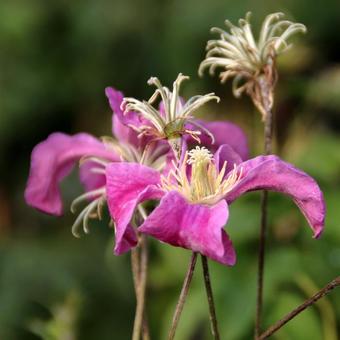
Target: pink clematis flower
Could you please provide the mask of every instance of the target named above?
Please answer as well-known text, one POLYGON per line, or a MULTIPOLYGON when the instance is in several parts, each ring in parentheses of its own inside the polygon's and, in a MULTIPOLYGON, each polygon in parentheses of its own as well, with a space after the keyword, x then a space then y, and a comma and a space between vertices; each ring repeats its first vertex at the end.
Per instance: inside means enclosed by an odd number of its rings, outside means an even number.
MULTIPOLYGON (((72 228, 73 234, 79 236, 78 229, 82 222, 84 231, 88 233, 88 220, 94 216, 101 218, 101 209, 106 201, 106 186, 105 167, 108 163, 124 161, 144 164, 159 171, 165 167, 167 156, 170 150, 169 146, 165 143, 151 143, 147 137, 137 138, 137 132, 121 123, 120 106, 123 100, 123 93, 110 88, 110 103, 112 107, 118 107, 117 112, 112 119, 112 132, 116 139, 105 137, 100 140, 86 133, 81 133, 73 135, 69 135, 62 133, 53 133, 44 141, 39 144, 32 150, 30 171, 25 192, 25 199, 27 204, 46 213, 58 216, 63 213, 63 208, 59 184, 65 177, 69 175, 76 163, 80 162, 80 179, 85 188, 85 193, 73 201, 71 208, 72 212, 78 204, 85 201, 87 205, 78 216, 72 228)), ((127 229, 123 242, 135 246, 137 240, 134 233, 127 229)))
POLYGON ((243 162, 229 146, 221 145, 214 156, 205 148, 197 148, 187 152, 181 165, 165 176, 150 168, 136 164, 120 163, 110 163, 106 169, 108 204, 112 218, 120 220, 119 228, 123 234, 132 216, 131 211, 136 208, 139 203, 149 199, 160 199, 160 203, 146 219, 138 231, 150 235, 161 241, 198 252, 225 265, 234 265, 236 260, 235 250, 224 228, 228 220, 228 206, 241 195, 249 191, 260 190, 270 190, 284 193, 292 198, 306 218, 316 238, 320 235, 324 227, 325 207, 322 193, 315 180, 305 173, 275 156, 260 156, 243 162), (124 188, 119 183, 125 183, 124 188))
MULTIPOLYGON (((119 166, 116 171, 126 171, 124 181, 111 181, 111 177, 107 177, 107 195, 110 199, 111 204, 109 205, 111 216, 115 222, 116 240, 114 252, 118 255, 129 250, 124 242, 124 236, 127 230, 133 230, 130 222, 138 205, 144 201, 163 197, 163 191, 159 188, 160 176, 169 173, 173 167, 173 163, 176 159, 173 153, 168 153, 167 162, 162 174, 154 170, 150 173, 147 171, 148 167, 140 167, 136 164, 131 165, 127 170, 123 163, 119 166), (155 184, 148 188, 148 184, 155 184)), ((158 111, 146 102, 140 102, 132 98, 123 99, 123 105, 119 103, 117 92, 111 88, 105 89, 112 109, 123 123, 148 140, 157 140, 167 143, 167 136, 160 137, 162 129, 155 133, 156 117, 170 117, 180 115, 186 106, 185 102, 178 94, 180 82, 184 79, 180 74, 174 85, 173 92, 162 86, 157 78, 151 78, 153 84, 157 84, 157 89, 153 97, 162 92, 162 99, 158 111), (124 112, 126 102, 135 104, 129 108, 141 109, 144 113, 130 111, 124 112), (168 114, 165 103, 167 103, 168 110, 172 109, 176 113, 168 114), (171 104, 172 98, 176 98, 177 104, 171 104), (152 111, 155 122, 149 120, 152 111), (145 106, 144 110, 140 108, 145 106)), ((180 128, 180 132, 187 131, 191 132, 181 138, 182 148, 181 154, 185 153, 187 143, 197 140, 197 135, 203 145, 213 148, 217 148, 223 144, 220 153, 227 153, 232 161, 230 164, 239 163, 248 157, 248 147, 245 133, 236 125, 229 122, 207 122, 192 118, 183 122, 184 126, 180 128)), ((208 99, 198 95, 199 98, 189 99, 187 107, 196 101, 202 100, 202 104, 208 99)), ((171 121, 167 123, 171 125, 171 121)))
MULTIPOLYGON (((69 175, 76 163, 80 161, 80 178, 86 192, 74 200, 70 208, 74 213, 77 205, 85 201, 87 205, 79 214, 72 227, 73 235, 79 236, 78 228, 82 225, 85 232, 89 233, 88 220, 93 217, 101 217, 101 210, 106 201, 106 185, 105 168, 108 163, 125 161, 142 164, 155 170, 158 174, 160 170, 164 176, 170 171, 174 157, 167 142, 162 140, 155 141, 153 136, 145 135, 139 136, 139 128, 148 125, 148 121, 135 112, 129 111, 124 113, 121 107, 124 97, 121 92, 109 87, 105 92, 114 113, 112 119, 112 129, 113 135, 116 139, 105 137, 100 140, 86 133, 80 133, 72 136, 62 133, 53 133, 44 141, 38 144, 32 151, 30 172, 25 192, 25 201, 31 206, 46 213, 58 216, 63 213, 63 207, 59 185, 64 178, 69 175)), ((122 234, 116 227, 116 252, 120 253, 128 250, 137 243, 137 237, 131 225, 127 225, 122 234)), ((232 141, 231 134, 239 134, 244 149, 239 151, 244 154, 248 152, 245 137, 241 129, 231 123, 216 123, 212 131, 215 135, 222 135, 218 128, 225 128, 225 124, 228 124, 230 134, 224 137, 215 139, 219 143, 228 143, 232 141)), ((206 145, 211 145, 211 139, 205 134, 202 139, 206 145)), ((234 153, 236 158, 241 157, 236 153, 240 150, 235 147, 234 153)), ((206 124, 215 124, 202 122, 202 126, 206 124)), ((187 147, 184 142, 183 151, 187 147)), ((159 109, 162 110, 162 101, 159 109)))

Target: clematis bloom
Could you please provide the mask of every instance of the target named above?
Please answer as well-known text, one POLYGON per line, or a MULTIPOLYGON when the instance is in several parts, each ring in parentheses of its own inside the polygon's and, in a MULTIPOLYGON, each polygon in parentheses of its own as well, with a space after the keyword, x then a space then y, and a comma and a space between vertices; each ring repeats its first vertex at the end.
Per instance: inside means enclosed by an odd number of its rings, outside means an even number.
MULTIPOLYGON (((146 134, 140 135, 138 128, 150 124, 136 112, 130 111, 124 113, 122 109, 124 94, 109 86, 105 91, 113 112, 112 121, 112 128, 113 138, 109 137, 97 138, 85 133, 80 133, 72 136, 62 133, 53 133, 44 141, 38 144, 32 151, 30 172, 25 192, 25 201, 31 206, 46 213, 58 216, 63 213, 63 207, 60 190, 60 183, 72 170, 78 161, 80 165, 80 179, 86 191, 74 200, 71 206, 71 211, 75 213, 78 205, 85 202, 85 207, 81 210, 72 227, 72 233, 78 237, 81 224, 85 233, 89 232, 88 222, 90 218, 101 218, 101 209, 107 202, 105 169, 106 165, 112 162, 130 162, 144 165, 155 170, 156 179, 160 172, 167 174, 170 170, 174 156, 167 142, 163 140, 155 140, 154 137, 146 134)), ((216 137, 215 148, 222 143, 231 144, 230 148, 236 158, 247 157, 248 151, 246 138, 242 130, 234 124, 227 122, 209 122, 199 121, 202 128, 202 139, 203 145, 211 146, 212 141, 209 134, 213 133, 216 137), (238 143, 234 143, 233 136, 237 136, 238 143), (227 128, 228 134, 221 133, 227 128)), ((122 233, 116 227, 117 253, 124 252, 137 244, 137 235, 129 224, 122 233)), ((160 112, 163 112, 163 105, 161 101, 160 112)), ((187 147, 184 142, 183 151, 187 147)), ((120 193, 120 187, 116 191, 120 193)), ((190 139, 186 139, 189 144, 190 139)))
MULTIPOLYGON (((111 162, 117 162, 124 161, 141 163, 160 171, 165 167, 167 156, 170 150, 169 146, 165 143, 157 142, 151 143, 147 137, 138 138, 136 131, 121 123, 119 113, 112 116, 112 131, 115 139, 110 137, 96 138, 86 133, 81 133, 73 135, 68 135, 60 132, 51 134, 46 140, 38 144, 32 151, 30 171, 25 192, 25 199, 27 204, 46 213, 58 216, 64 213, 59 185, 64 178, 69 175, 76 163, 80 163, 80 179, 85 188, 85 193, 74 200, 71 206, 71 211, 75 212, 77 206, 83 202, 87 203, 76 219, 72 227, 72 231, 75 236, 79 236, 78 228, 82 224, 85 232, 89 233, 88 220, 93 217, 101 218, 101 210, 106 201, 106 187, 105 166, 111 162)), ((119 108, 124 98, 122 93, 110 87, 110 105, 119 108)), ((137 239, 127 230, 127 242, 136 245, 137 239)))
POLYGON ((136 164, 120 163, 112 163, 108 165, 106 170, 109 211, 115 213, 115 209, 119 209, 124 223, 119 224, 122 231, 126 228, 132 215, 131 210, 127 211, 127 206, 131 209, 136 208, 138 203, 148 199, 160 199, 160 203, 147 218, 138 230, 143 233, 150 235, 161 241, 198 252, 214 260, 226 265, 233 265, 236 260, 235 250, 229 237, 224 228, 228 220, 229 213, 228 206, 241 195, 249 191, 260 190, 270 190, 284 193, 292 198, 306 218, 316 237, 320 235, 324 227, 325 207, 322 193, 316 182, 310 176, 275 156, 261 156, 242 162, 241 158, 236 158, 229 146, 222 145, 216 152, 214 156, 205 148, 197 148, 187 153, 181 165, 177 167, 166 176, 162 176, 150 168, 136 164), (117 197, 110 196, 111 191, 116 192, 115 187, 120 183, 129 181, 118 204, 117 197), (128 175, 134 173, 133 177, 128 175))

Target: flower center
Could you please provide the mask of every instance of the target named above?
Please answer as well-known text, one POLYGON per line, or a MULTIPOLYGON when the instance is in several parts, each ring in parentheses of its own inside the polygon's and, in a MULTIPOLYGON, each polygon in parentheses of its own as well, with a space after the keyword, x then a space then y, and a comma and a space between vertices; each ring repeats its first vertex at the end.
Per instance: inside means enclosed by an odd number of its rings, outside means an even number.
POLYGON ((180 167, 175 166, 175 169, 171 171, 167 177, 163 176, 161 178, 161 186, 164 190, 169 191, 175 190, 181 193, 189 202, 196 203, 201 203, 209 205, 216 204, 219 200, 223 199, 228 192, 232 189, 239 180, 242 175, 242 169, 238 172, 235 165, 234 169, 225 177, 227 162, 224 162, 222 169, 219 171, 214 161, 212 154, 204 147, 198 147, 186 153, 183 163, 180 167), (189 164, 191 167, 191 176, 188 176, 187 168, 189 164))

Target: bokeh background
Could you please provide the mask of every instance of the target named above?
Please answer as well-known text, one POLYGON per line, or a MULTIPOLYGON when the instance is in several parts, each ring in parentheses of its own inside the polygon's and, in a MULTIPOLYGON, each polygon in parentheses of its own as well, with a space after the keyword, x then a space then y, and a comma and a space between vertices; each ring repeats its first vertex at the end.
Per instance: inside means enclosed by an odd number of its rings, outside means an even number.
MULTIPOLYGON (((135 303, 128 254, 117 258, 113 254, 113 230, 107 227, 108 217, 102 222, 92 222, 90 234, 76 240, 69 230, 75 217, 66 209, 65 217, 55 218, 38 213, 24 204, 23 193, 29 167, 30 152, 34 146, 54 131, 71 133, 86 131, 98 136, 111 134, 111 114, 103 89, 110 85, 140 99, 149 97, 154 90, 145 84, 149 76, 158 76, 164 84, 170 85, 180 71, 192 77, 183 87, 183 97, 214 91, 223 99, 219 105, 210 104, 199 113, 206 119, 228 119, 241 125, 248 134, 252 156, 262 152, 262 123, 248 98, 236 99, 231 96, 229 84, 221 86, 216 78, 197 78, 197 68, 204 55, 205 42, 212 37, 208 30, 213 26, 222 27, 225 18, 235 21, 249 10, 253 11, 253 22, 256 29, 266 14, 282 10, 292 19, 307 25, 309 34, 297 38, 293 49, 279 59, 280 80, 277 88, 275 110, 276 152, 316 178, 324 192, 328 210, 325 233, 320 240, 314 240, 305 220, 292 201, 277 194, 270 194, 270 227, 268 239, 265 286, 265 323, 267 327, 340 273, 340 48, 340 2, 336 0, 262 1, 198 0, 111 0, 82 1, 0 0, 0 339, 130 339, 135 303)), ((212 281, 222 339, 252 339, 255 309, 256 257, 259 226, 259 193, 251 193, 232 204, 228 229, 236 247, 239 262, 232 269, 211 262, 212 281)), ((188 251, 164 245, 152 240, 147 306, 153 340, 165 338, 190 255, 188 251)), ((336 291, 295 319, 275 335, 272 339, 337 339, 340 333, 340 291, 336 291)), ((209 322, 201 270, 198 266, 178 331, 178 339, 209 339, 209 322)), ((75 173, 62 184, 65 208, 82 190, 75 173)))

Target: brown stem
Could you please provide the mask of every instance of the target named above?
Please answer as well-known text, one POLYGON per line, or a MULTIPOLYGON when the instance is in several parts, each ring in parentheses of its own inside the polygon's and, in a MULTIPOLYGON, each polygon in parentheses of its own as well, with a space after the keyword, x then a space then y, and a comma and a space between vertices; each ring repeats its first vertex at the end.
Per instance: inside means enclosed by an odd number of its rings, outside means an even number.
POLYGON ((221 338, 220 337, 218 329, 217 320, 214 302, 211 284, 209 270, 207 258, 205 256, 201 255, 202 264, 203 272, 204 279, 207 296, 209 308, 210 318, 211 328, 212 334, 215 340, 219 340, 221 338))
POLYGON ((193 252, 190 260, 189 265, 183 284, 179 299, 178 300, 175 311, 173 317, 172 323, 168 336, 168 340, 173 340, 174 338, 177 327, 179 320, 188 292, 193 275, 197 259, 197 253, 193 252))
POLYGON ((132 340, 139 340, 143 326, 143 319, 145 320, 144 316, 145 294, 146 289, 147 269, 148 256, 146 239, 146 235, 141 235, 140 242, 140 261, 139 278, 137 286, 137 303, 134 324, 133 331, 132 340))
POLYGON ((264 190, 261 194, 261 221, 259 237, 258 260, 258 265, 257 288, 256 312, 255 329, 255 338, 257 339, 260 334, 261 330, 262 313, 263 301, 263 283, 264 273, 265 251, 266 236, 267 222, 267 212, 268 192, 264 190))
POLYGON ((143 317, 142 332, 142 339, 145 340, 150 340, 150 334, 148 325, 148 321, 145 313, 144 311, 143 317))
MULTIPOLYGON (((131 264, 135 293, 136 299, 136 301, 139 296, 139 292, 140 272, 140 251, 139 247, 138 247, 131 249, 131 264)), ((150 338, 148 324, 146 316, 144 311, 143 317, 142 332, 142 339, 145 340, 149 340, 150 338)))
POLYGON ((135 293, 135 294, 137 298, 138 294, 139 285, 138 285, 140 277, 140 272, 139 253, 139 247, 134 247, 136 248, 131 249, 131 267, 133 280, 135 293))
POLYGON ((259 340, 266 339, 278 330, 284 325, 295 317, 307 308, 312 305, 327 294, 332 290, 338 286, 340 285, 340 276, 339 276, 329 283, 323 288, 309 299, 289 313, 275 324, 258 337, 259 340))
MULTIPOLYGON (((259 237, 258 264, 257 292, 256 310, 255 329, 255 339, 257 339, 261 332, 261 326, 263 303, 263 287, 265 254, 265 250, 267 227, 267 217, 268 195, 268 191, 263 191, 261 197, 261 223, 259 237)), ((262 102, 264 103, 263 108, 266 113, 264 116, 264 154, 267 155, 271 154, 272 150, 272 119, 273 121, 272 113, 268 105, 268 101, 263 98, 262 102)), ((261 92, 263 96, 266 96, 267 92, 263 83, 262 85, 263 87, 261 92)))

